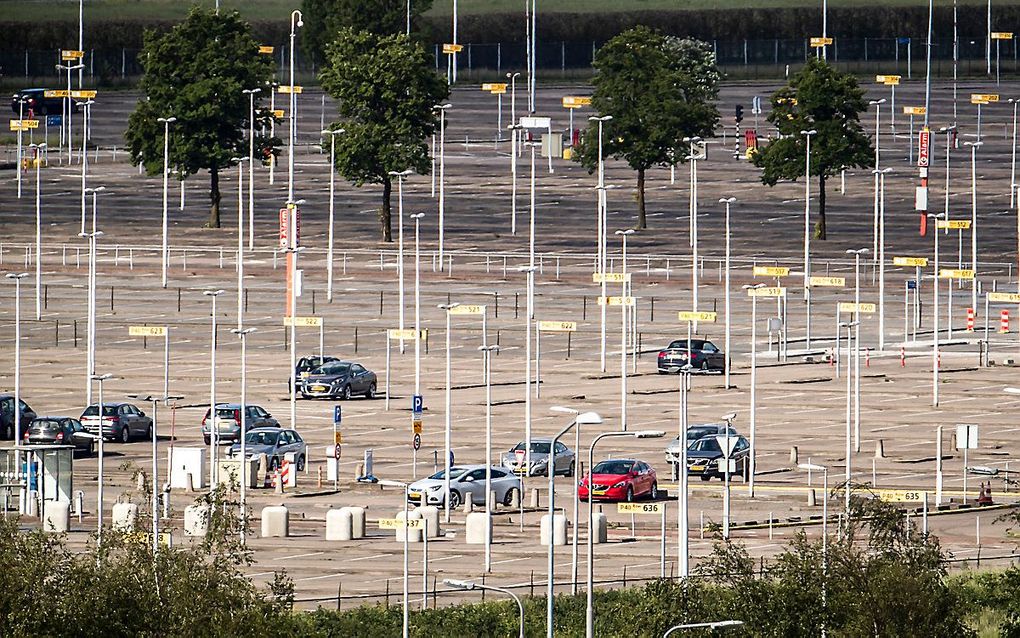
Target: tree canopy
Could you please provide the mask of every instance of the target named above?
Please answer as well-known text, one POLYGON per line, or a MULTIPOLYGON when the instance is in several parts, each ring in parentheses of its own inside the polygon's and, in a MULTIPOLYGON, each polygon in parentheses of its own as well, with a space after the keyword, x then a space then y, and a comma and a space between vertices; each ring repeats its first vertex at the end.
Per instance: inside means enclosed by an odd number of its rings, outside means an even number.
POLYGON ((412 36, 419 17, 431 8, 433 0, 414 0, 410 2, 403 0, 302 0, 302 10, 304 25, 302 32, 302 43, 309 54, 316 60, 324 60, 328 46, 337 32, 347 27, 357 31, 365 31, 382 36, 406 33, 407 11, 411 11, 412 36))
MULTIPOLYGON (((250 107, 249 98, 242 90, 262 88, 256 95, 256 104, 269 93, 274 67, 272 56, 261 55, 250 25, 242 20, 237 12, 218 13, 195 6, 184 21, 165 33, 146 31, 144 47, 139 57, 144 71, 141 84, 144 97, 130 116, 126 136, 133 163, 142 164, 151 176, 163 171, 164 125, 157 119, 175 117, 176 121, 170 124, 169 165, 184 177, 208 169, 211 178, 209 227, 219 227, 219 172, 233 163, 231 158, 248 155, 247 134, 250 107)), ((275 147, 276 140, 257 137, 257 150, 275 147)), ((266 110, 256 110, 256 119, 267 120, 271 115, 266 110)))
POLYGON ((807 142, 801 131, 815 130, 817 134, 812 135, 810 173, 819 179, 819 218, 815 234, 818 239, 826 239, 825 192, 826 179, 845 169, 872 167, 874 158, 872 146, 859 121, 859 114, 868 108, 863 92, 853 74, 840 72, 819 58, 809 58, 803 68, 794 75, 787 86, 774 93, 771 98, 772 110, 767 119, 778 129, 779 137, 762 146, 752 157, 754 165, 763 169, 761 181, 771 187, 781 180, 794 180, 805 175, 807 142))
MULTIPOLYGON (((705 42, 663 35, 644 26, 639 26, 619 34, 600 48, 593 62, 596 73, 593 83, 592 108, 601 116, 610 115, 613 119, 603 124, 603 151, 605 156, 624 160, 637 172, 638 228, 646 228, 644 188, 645 172, 654 166, 670 166, 685 160, 689 148, 682 138, 696 136, 711 137, 720 116, 713 102, 717 95, 720 76, 711 47, 705 42)), ((591 172, 598 164, 598 122, 592 122, 583 138, 577 157, 591 172)))
POLYGON ((438 127, 438 116, 434 110, 450 93, 444 78, 435 73, 432 58, 421 45, 413 42, 404 35, 381 36, 348 28, 339 31, 337 39, 327 48, 327 64, 320 75, 322 87, 338 104, 340 119, 330 125, 331 130, 343 129, 345 133, 335 136, 336 167, 339 173, 359 187, 367 183, 381 184, 383 201, 379 213, 382 241, 391 241, 391 208, 392 172, 412 170, 421 175, 430 174, 431 160, 427 140, 438 127))

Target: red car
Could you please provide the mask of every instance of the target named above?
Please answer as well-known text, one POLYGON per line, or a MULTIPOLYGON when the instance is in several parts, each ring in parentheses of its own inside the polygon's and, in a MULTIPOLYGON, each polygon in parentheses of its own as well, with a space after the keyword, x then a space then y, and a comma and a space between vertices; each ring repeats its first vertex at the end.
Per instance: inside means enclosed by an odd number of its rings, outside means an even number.
POLYGON ((582 479, 578 486, 578 498, 588 500, 589 490, 589 480, 593 481, 592 497, 594 500, 623 501, 631 502, 644 496, 654 499, 658 498, 657 476, 655 470, 647 463, 632 459, 613 459, 600 462, 593 467, 593 472, 582 479))

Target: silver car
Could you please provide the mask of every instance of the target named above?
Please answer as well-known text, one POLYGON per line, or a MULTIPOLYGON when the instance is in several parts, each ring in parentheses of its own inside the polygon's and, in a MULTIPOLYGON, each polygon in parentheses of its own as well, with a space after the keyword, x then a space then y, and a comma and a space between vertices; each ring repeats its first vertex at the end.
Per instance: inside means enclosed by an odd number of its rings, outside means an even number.
MULTIPOLYGON (((246 432, 245 439, 245 452, 247 457, 266 455, 269 470, 274 470, 280 467, 287 454, 293 454, 298 471, 304 471, 307 455, 307 449, 306 444, 296 430, 267 427, 254 429, 246 432)), ((233 443, 227 454, 232 457, 240 454, 240 443, 233 443)))
MULTIPOLYGON (((486 469, 484 465, 451 467, 450 478, 451 487, 450 494, 450 508, 457 508, 468 498, 476 505, 485 505, 486 469)), ((408 501, 420 505, 444 505, 445 469, 429 477, 410 484, 408 488, 408 501)), ((503 468, 492 466, 491 471, 491 488, 495 495, 496 500, 508 506, 512 504, 514 489, 520 494, 521 486, 520 478, 503 468)))
MULTIPOLYGON (((527 476, 548 476, 549 448, 551 441, 550 437, 531 438, 531 466, 527 476)), ((560 474, 570 477, 574 475, 575 469, 575 454, 561 442, 557 441, 554 454, 555 474, 560 474)), ((508 452, 502 455, 502 463, 504 467, 517 474, 524 474, 526 461, 525 449, 525 442, 521 441, 508 452)))

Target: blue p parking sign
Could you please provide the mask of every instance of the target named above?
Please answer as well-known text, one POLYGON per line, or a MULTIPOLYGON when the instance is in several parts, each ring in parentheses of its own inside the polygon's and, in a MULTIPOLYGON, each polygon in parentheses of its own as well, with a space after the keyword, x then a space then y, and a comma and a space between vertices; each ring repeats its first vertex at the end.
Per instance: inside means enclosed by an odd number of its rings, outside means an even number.
POLYGON ((334 407, 333 420, 334 424, 340 424, 342 419, 342 410, 341 405, 335 405, 334 407))
POLYGON ((413 395, 412 400, 412 412, 419 414, 423 411, 423 395, 413 395))

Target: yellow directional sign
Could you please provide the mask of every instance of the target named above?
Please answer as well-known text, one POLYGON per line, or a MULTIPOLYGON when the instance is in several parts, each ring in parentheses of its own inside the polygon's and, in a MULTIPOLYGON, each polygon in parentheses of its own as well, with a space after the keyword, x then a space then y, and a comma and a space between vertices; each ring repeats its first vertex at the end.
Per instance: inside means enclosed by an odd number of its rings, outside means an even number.
POLYGON ((593 283, 601 283, 604 281, 607 283, 621 283, 625 282, 629 283, 631 280, 631 273, 592 273, 592 279, 593 283))
POLYGON ((165 337, 167 333, 167 327, 163 326, 131 326, 129 329, 129 336, 158 337, 165 337))
POLYGON ((258 52, 261 54, 266 54, 270 55, 274 53, 274 47, 267 45, 261 45, 258 52))
POLYGON ((322 326, 322 317, 284 317, 284 327, 290 327, 292 323, 296 327, 318 327, 322 326))
POLYGON ((936 220, 936 229, 947 229, 966 230, 971 228, 971 220, 936 220))
POLYGON ((665 511, 665 503, 661 502, 631 503, 622 502, 618 504, 618 513, 625 514, 660 514, 665 511))
POLYGON ((816 276, 809 277, 809 285, 812 287, 845 287, 845 277, 816 276))
POLYGON ((444 54, 448 54, 448 55, 460 52, 463 48, 463 45, 457 44, 444 43, 442 49, 444 54))
POLYGON ((272 116, 275 118, 279 119, 284 117, 284 110, 282 109, 276 109, 271 111, 272 116))
POLYGON ((279 93, 287 94, 291 93, 300 94, 303 92, 303 87, 298 85, 292 87, 289 85, 281 85, 277 88, 279 93))
POLYGON ((566 321, 540 321, 538 325, 539 331, 546 332, 574 332, 577 328, 576 322, 566 321))
POLYGON ((987 297, 989 302, 1012 303, 1020 303, 1020 294, 1014 293, 992 292, 988 292, 987 297))
POLYGON ((888 86, 900 85, 901 75, 876 75, 876 82, 884 84, 888 86))
POLYGON ((755 297, 786 297, 786 287, 762 287, 760 288, 748 288, 748 296, 755 297))
POLYGON ((65 98, 70 97, 71 91, 64 89, 66 90, 48 90, 44 91, 44 97, 51 98, 65 98))
POLYGON ((414 529, 421 529, 424 525, 424 519, 410 519, 406 521, 394 518, 395 519, 378 519, 378 525, 379 529, 401 529, 405 528, 414 529))
POLYGON ((920 106, 903 106, 903 113, 907 115, 926 115, 926 107, 920 106))
POLYGON ((904 490, 882 489, 877 489, 873 491, 881 501, 892 502, 922 503, 926 500, 927 492, 918 490, 904 490))
POLYGON ((991 40, 1009 40, 1013 39, 1013 32, 991 32, 991 40))
POLYGON ((570 109, 574 109, 586 106, 590 106, 591 102, 591 96, 564 96, 562 99, 562 107, 570 109))
POLYGON ((69 93, 71 98, 80 99, 94 99, 97 95, 97 90, 73 90, 69 93))
POLYGON ((928 259, 923 257, 894 257, 893 262, 894 266, 907 267, 926 267, 928 264, 928 259))
POLYGON ((827 37, 810 37, 810 46, 813 48, 819 48, 833 44, 833 38, 827 37))
POLYGON ((21 119, 23 120, 12 119, 10 122, 10 131, 22 131, 39 128, 39 120, 35 119, 21 119))
POLYGON ((340 445, 343 443, 341 431, 338 430, 334 432, 334 444, 336 445, 340 445))
POLYGON ((940 269, 939 274, 939 278, 956 279, 973 279, 975 274, 973 269, 940 269))
POLYGON ((866 314, 873 314, 876 310, 876 304, 872 303, 866 303, 842 302, 838 305, 840 313, 853 313, 858 312, 866 314))
POLYGON ((61 50, 61 59, 64 61, 68 61, 75 60, 83 58, 84 52, 79 50, 61 50))
POLYGON ((421 419, 414 419, 412 423, 413 433, 418 435, 422 434, 423 428, 421 419))
POLYGON ((705 312, 681 311, 678 314, 678 321, 688 321, 690 322, 697 321, 713 323, 717 320, 717 312, 705 312))
POLYGON ((487 91, 493 94, 499 94, 506 93, 507 87, 508 85, 505 83, 482 83, 482 90, 487 91))
MULTIPOLYGON (((414 340, 415 336, 415 329, 389 329, 387 332, 389 340, 414 340)), ((428 329, 423 329, 420 333, 419 338, 423 340, 427 339, 428 329)))
POLYGON ((999 102, 999 94, 971 94, 971 103, 976 104, 986 104, 992 102, 999 102))
POLYGON ((449 313, 452 315, 484 315, 486 312, 486 305, 459 305, 449 309, 449 313))
POLYGON ((633 296, 624 296, 626 297, 616 296, 604 297, 600 296, 598 299, 598 305, 621 306, 633 306, 635 299, 633 296))
POLYGON ((753 276, 758 277, 785 277, 789 275, 790 271, 789 267, 777 267, 755 266, 753 268, 753 276))

